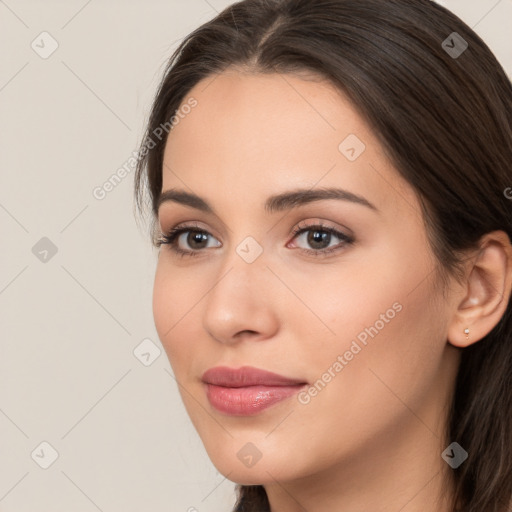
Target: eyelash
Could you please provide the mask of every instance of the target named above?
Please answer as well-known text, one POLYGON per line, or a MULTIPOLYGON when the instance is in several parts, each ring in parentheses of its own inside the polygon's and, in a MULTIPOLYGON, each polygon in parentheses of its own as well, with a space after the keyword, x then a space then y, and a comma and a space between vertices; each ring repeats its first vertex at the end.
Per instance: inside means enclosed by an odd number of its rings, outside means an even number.
MULTIPOLYGON (((317 257, 324 257, 332 253, 342 249, 346 245, 351 245, 355 242, 354 238, 343 233, 332 227, 326 226, 321 223, 313 225, 299 225, 292 231, 293 239, 304 232, 313 231, 317 231, 326 232, 334 235, 342 241, 336 246, 329 248, 317 250, 307 249, 298 249, 308 254, 317 257)), ((169 245, 172 251, 181 257, 186 256, 198 256, 202 249, 196 250, 184 250, 178 247, 176 240, 182 233, 190 232, 201 233, 211 235, 206 230, 202 229, 198 226, 185 225, 180 227, 171 229, 168 234, 161 234, 156 242, 156 246, 169 245)))

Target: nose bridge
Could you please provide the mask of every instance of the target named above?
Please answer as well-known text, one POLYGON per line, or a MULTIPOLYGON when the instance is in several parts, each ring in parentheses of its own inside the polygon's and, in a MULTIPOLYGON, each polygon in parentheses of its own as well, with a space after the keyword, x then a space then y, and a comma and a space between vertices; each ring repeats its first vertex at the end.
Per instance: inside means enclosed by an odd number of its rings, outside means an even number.
POLYGON ((240 241, 232 243, 230 250, 219 269, 216 279, 206 299, 204 314, 204 326, 207 331, 218 340, 229 341, 240 331, 253 331, 267 335, 269 330, 273 328, 275 321, 269 284, 268 279, 271 274, 266 267, 267 262, 262 245, 253 236, 247 236, 240 241))
POLYGON ((268 271, 262 245, 253 236, 246 236, 242 241, 233 243, 221 266, 216 280, 210 293, 210 300, 240 300, 252 302, 251 298, 258 299, 252 295, 263 296, 263 289, 262 285, 267 277, 268 271))
POLYGON ((260 273, 267 273, 266 262, 268 259, 263 247, 266 234, 263 224, 258 225, 250 211, 256 211, 259 205, 252 205, 249 196, 244 204, 239 204, 238 212, 245 211, 245 216, 236 215, 236 222, 232 222, 226 242, 229 241, 228 250, 224 256, 223 269, 225 270, 219 273, 223 275, 230 269, 249 279, 253 278, 260 273))

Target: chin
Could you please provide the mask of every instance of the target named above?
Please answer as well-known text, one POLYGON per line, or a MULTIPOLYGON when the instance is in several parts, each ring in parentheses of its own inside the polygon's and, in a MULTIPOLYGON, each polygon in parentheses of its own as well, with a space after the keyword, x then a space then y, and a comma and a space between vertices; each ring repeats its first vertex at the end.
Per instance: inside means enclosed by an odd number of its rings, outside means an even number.
POLYGON ((282 481, 292 480, 299 477, 297 473, 298 468, 294 462, 289 460, 278 450, 272 453, 262 454, 260 459, 255 460, 256 452, 253 453, 253 459, 251 460, 250 455, 253 449, 249 443, 242 444, 242 448, 238 447, 232 450, 213 453, 208 452, 211 461, 218 471, 229 480, 235 483, 245 485, 264 485, 275 482, 275 480, 282 481), (290 474, 292 469, 294 474, 290 474))

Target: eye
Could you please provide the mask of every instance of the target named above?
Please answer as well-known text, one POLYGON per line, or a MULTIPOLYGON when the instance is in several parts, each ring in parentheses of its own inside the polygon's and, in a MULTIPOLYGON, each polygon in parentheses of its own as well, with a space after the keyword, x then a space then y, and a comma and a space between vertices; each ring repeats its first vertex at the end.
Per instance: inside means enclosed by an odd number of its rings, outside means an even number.
POLYGON ((198 225, 190 226, 184 226, 173 228, 166 234, 161 234, 157 241, 155 246, 159 247, 162 245, 169 245, 172 251, 181 256, 187 255, 192 256, 198 255, 200 250, 207 248, 208 237, 211 236, 208 232, 200 228, 198 225), (191 250, 183 249, 179 246, 180 239, 185 241, 192 248, 191 250), (181 236, 186 234, 188 232, 188 236, 181 236))
POLYGON ((306 249, 302 248, 301 250, 310 255, 322 257, 337 251, 342 250, 344 246, 353 244, 355 241, 353 237, 345 234, 333 227, 327 226, 321 223, 310 225, 299 225, 293 232, 294 238, 301 239, 313 249, 306 249), (333 239, 333 237, 342 241, 333 246, 329 246, 333 239))
MULTIPOLYGON (((309 225, 300 225, 292 232, 293 238, 304 239, 313 249, 300 248, 300 250, 307 254, 321 257, 343 249, 344 246, 353 244, 355 240, 352 236, 347 235, 332 227, 323 225, 321 222, 319 224, 309 225), (337 238, 341 241, 333 246, 329 246, 333 238, 337 238), (302 236, 307 233, 310 234, 306 237, 302 236)), ((182 256, 197 256, 205 249, 213 247, 208 245, 209 239, 213 235, 196 225, 183 225, 171 229, 167 234, 161 234, 156 242, 156 246, 169 245, 172 251, 178 255, 182 256), (186 242, 190 249, 182 249, 179 244, 180 240, 186 242)), ((216 247, 220 247, 220 243, 216 247)))

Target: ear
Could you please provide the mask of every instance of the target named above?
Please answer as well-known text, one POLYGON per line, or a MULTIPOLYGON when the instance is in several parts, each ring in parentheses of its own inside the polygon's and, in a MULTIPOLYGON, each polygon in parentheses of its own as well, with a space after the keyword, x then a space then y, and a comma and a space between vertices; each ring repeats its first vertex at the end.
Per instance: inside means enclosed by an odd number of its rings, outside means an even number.
POLYGON ((493 231, 483 236, 479 243, 479 251, 469 261, 467 276, 462 292, 463 299, 459 301, 457 309, 448 330, 448 342, 457 347, 466 347, 478 341, 487 335, 499 322, 507 308, 511 292, 512 282, 512 247, 508 235, 503 231, 493 231), (467 327, 469 335, 464 332, 467 327))

